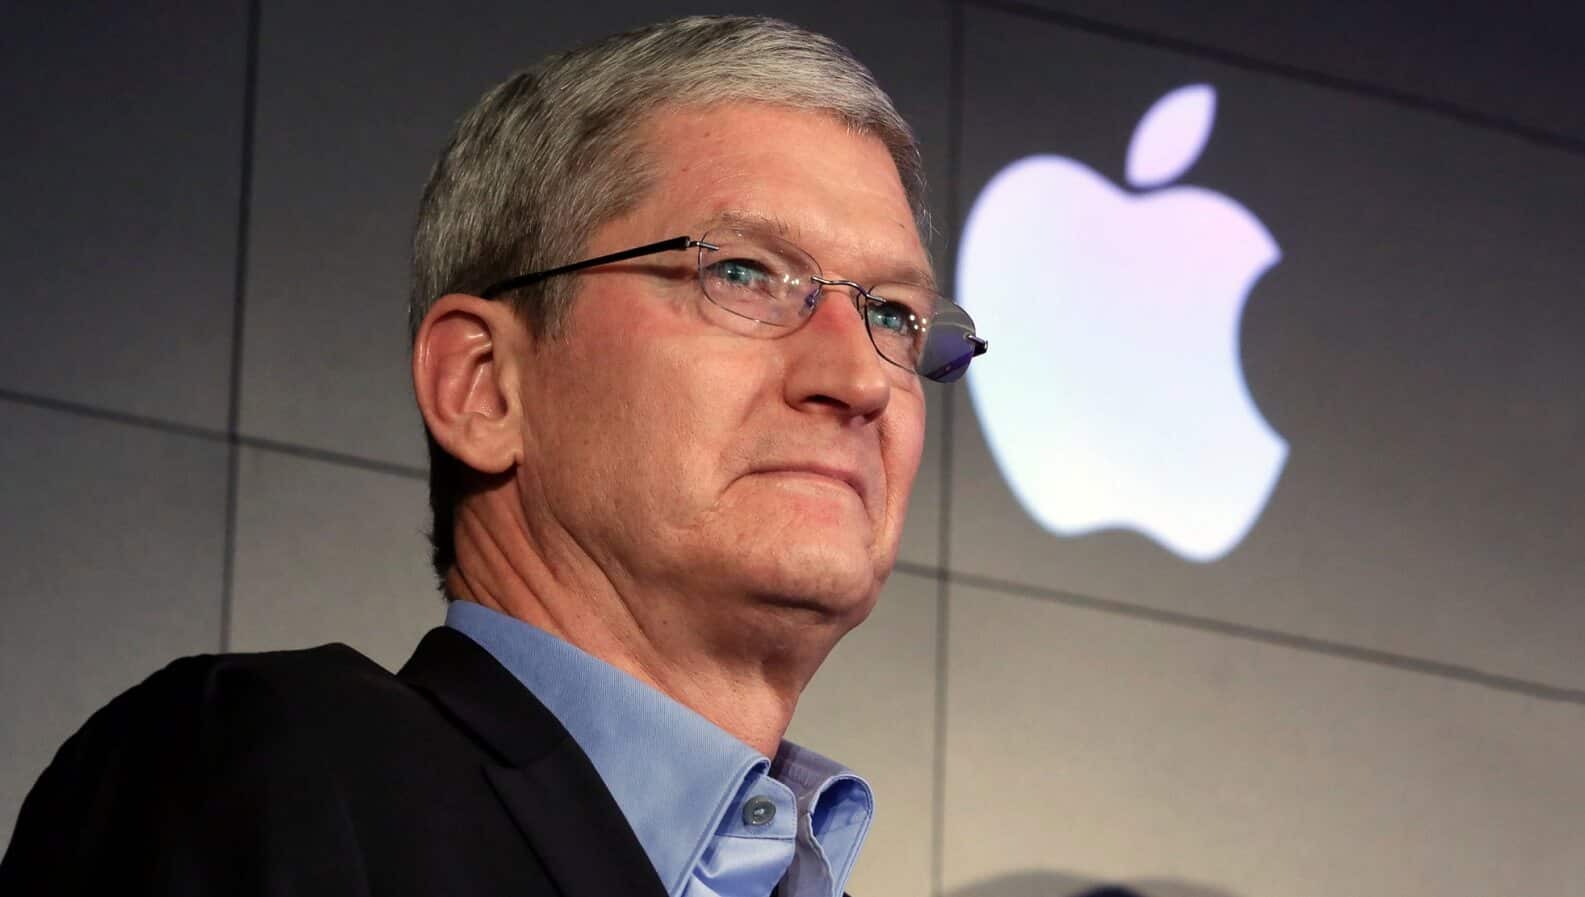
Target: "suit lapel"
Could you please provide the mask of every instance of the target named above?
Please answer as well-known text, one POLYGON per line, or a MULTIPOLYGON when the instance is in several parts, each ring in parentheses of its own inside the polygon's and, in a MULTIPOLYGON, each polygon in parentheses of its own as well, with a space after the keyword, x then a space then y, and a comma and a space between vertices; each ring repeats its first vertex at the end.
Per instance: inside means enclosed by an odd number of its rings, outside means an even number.
POLYGON ((665 890, 622 812, 589 760, 556 718, 531 693, 484 649, 457 631, 440 627, 427 634, 398 676, 430 696, 489 749, 494 759, 485 761, 483 772, 506 810, 565 897, 607 897, 618 894, 640 897, 666 897, 665 890))
POLYGON ((666 897, 664 889, 626 821, 602 785, 599 794, 611 812, 591 811, 591 794, 577 785, 578 775, 563 774, 588 760, 569 738, 566 750, 577 757, 550 757, 524 770, 487 765, 485 774, 565 897, 610 897, 614 895, 642 895, 646 897, 666 897))

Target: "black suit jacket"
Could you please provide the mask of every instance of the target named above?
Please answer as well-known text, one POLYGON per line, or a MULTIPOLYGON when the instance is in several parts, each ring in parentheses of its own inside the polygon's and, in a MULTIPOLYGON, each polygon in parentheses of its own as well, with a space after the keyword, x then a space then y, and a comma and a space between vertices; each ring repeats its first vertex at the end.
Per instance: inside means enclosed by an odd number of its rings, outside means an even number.
POLYGON ((0 894, 355 895, 511 895, 515 897, 665 897, 665 891, 630 827, 590 762, 553 715, 485 650, 454 630, 428 632, 410 661, 394 676, 345 645, 267 654, 191 657, 176 662, 100 710, 64 745, 22 806, 11 845, 0 865, 0 894))

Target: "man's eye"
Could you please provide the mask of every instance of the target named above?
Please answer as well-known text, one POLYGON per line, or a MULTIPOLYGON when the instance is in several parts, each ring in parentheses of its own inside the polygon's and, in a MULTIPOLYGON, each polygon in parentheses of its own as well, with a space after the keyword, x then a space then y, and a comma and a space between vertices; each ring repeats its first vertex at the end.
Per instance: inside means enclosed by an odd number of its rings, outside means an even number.
POLYGON ((907 306, 897 302, 883 301, 870 304, 867 312, 870 326, 883 331, 912 336, 921 326, 920 318, 907 306))
POLYGON ((726 285, 741 289, 770 290, 772 277, 763 265, 753 260, 740 258, 723 260, 710 265, 708 270, 712 278, 726 285))

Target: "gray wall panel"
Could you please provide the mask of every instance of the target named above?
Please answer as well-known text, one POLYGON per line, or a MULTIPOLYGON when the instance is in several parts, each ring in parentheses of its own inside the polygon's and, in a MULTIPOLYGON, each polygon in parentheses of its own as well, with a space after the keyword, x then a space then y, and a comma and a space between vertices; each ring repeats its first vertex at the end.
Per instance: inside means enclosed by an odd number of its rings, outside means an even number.
POLYGON ((0 650, 0 845, 8 842, 23 796, 65 739, 105 702, 179 656, 219 650, 227 446, 221 443, 0 401, 0 506, 5 509, 4 539, 0 539, 0 567, 6 571, 0 650))
POLYGON ((232 648, 241 651, 281 650, 343 641, 394 671, 409 657, 423 633, 444 621, 444 607, 428 562, 426 485, 419 480, 255 448, 243 448, 239 468, 237 546, 233 583, 232 648))
MULTIPOLYGON (((1292 448, 1271 500, 1243 543, 1213 564, 1189 563, 1135 532, 1113 529, 1074 539, 1051 536, 1022 511, 987 451, 976 409, 959 395, 951 565, 964 571, 1335 640, 1574 687, 1585 683, 1575 635, 1585 624, 1585 556, 1580 552, 1585 474, 1573 461, 1585 424, 1577 397, 1585 387, 1585 308, 1577 300, 1585 269, 1573 245, 1585 196, 1585 159, 1371 100, 991 12, 969 14, 964 209, 1000 167, 1031 153, 1070 156, 1117 181, 1135 122, 1157 97, 1182 84, 1207 81, 1219 90, 1216 131, 1184 183, 1225 193, 1263 219, 1284 256, 1253 288, 1240 326, 1243 373, 1258 408, 1292 448)), ((1059 421, 1086 396, 1111 384, 1079 379, 1045 382, 1028 385, 1027 414, 1059 421)), ((1135 430, 1154 467, 1174 464, 1186 433, 1153 429, 1154 410, 1117 404, 1112 417, 1135 430)), ((1016 364, 1016 341, 989 332, 994 350, 982 365, 1016 364)), ((1085 298, 1054 292, 1035 301, 1066 307, 1085 298)), ((1158 263, 1144 251, 1131 265, 1158 263)), ((1056 208, 1037 229, 1063 217, 1056 208)), ((1048 465, 1074 464, 1052 453, 1048 465)))
POLYGON ((1585 142, 1585 110, 1577 100, 1585 88, 1585 70, 1576 39, 1584 20, 1577 4, 1563 0, 1544 0, 1517 5, 1463 4, 1454 7, 1431 0, 1401 0, 1393 3, 1351 2, 1271 4, 1248 0, 1203 5, 1157 0, 1123 4, 1092 0, 1032 0, 1027 6, 1075 16, 1090 23, 1138 30, 1166 41, 1189 42, 1268 64, 1308 70, 1321 75, 1450 105, 1486 117, 1585 142))
POLYGON ((228 403, 246 48, 245 5, 240 2, 84 5, 7 4, 0 17, 0 114, 9 135, 0 147, 0 266, 5 275, 8 306, 0 338, 0 384, 3 388, 213 428, 225 427, 228 403))
POLYGON ((1585 782, 1577 773, 1577 745, 1585 735, 1585 715, 1579 706, 1541 702, 1452 681, 1041 601, 953 586, 951 590, 944 893, 957 897, 1074 896, 1104 882, 1125 883, 1144 897, 1314 897, 1374 893, 1411 897, 1493 893, 1576 893, 1585 873, 1577 835, 1585 821, 1585 782))

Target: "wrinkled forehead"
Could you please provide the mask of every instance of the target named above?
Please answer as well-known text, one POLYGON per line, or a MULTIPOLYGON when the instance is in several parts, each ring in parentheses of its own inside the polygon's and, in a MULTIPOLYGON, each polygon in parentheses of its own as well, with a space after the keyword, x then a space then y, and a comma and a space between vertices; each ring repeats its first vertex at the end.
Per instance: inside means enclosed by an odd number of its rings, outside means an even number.
POLYGON ((878 137, 850 126, 835 115, 761 103, 731 102, 706 105, 671 105, 650 116, 640 134, 651 212, 665 219, 654 223, 658 230, 734 226, 767 232, 799 245, 829 268, 860 262, 885 269, 852 273, 929 286, 935 282, 919 221, 888 146, 878 137))

